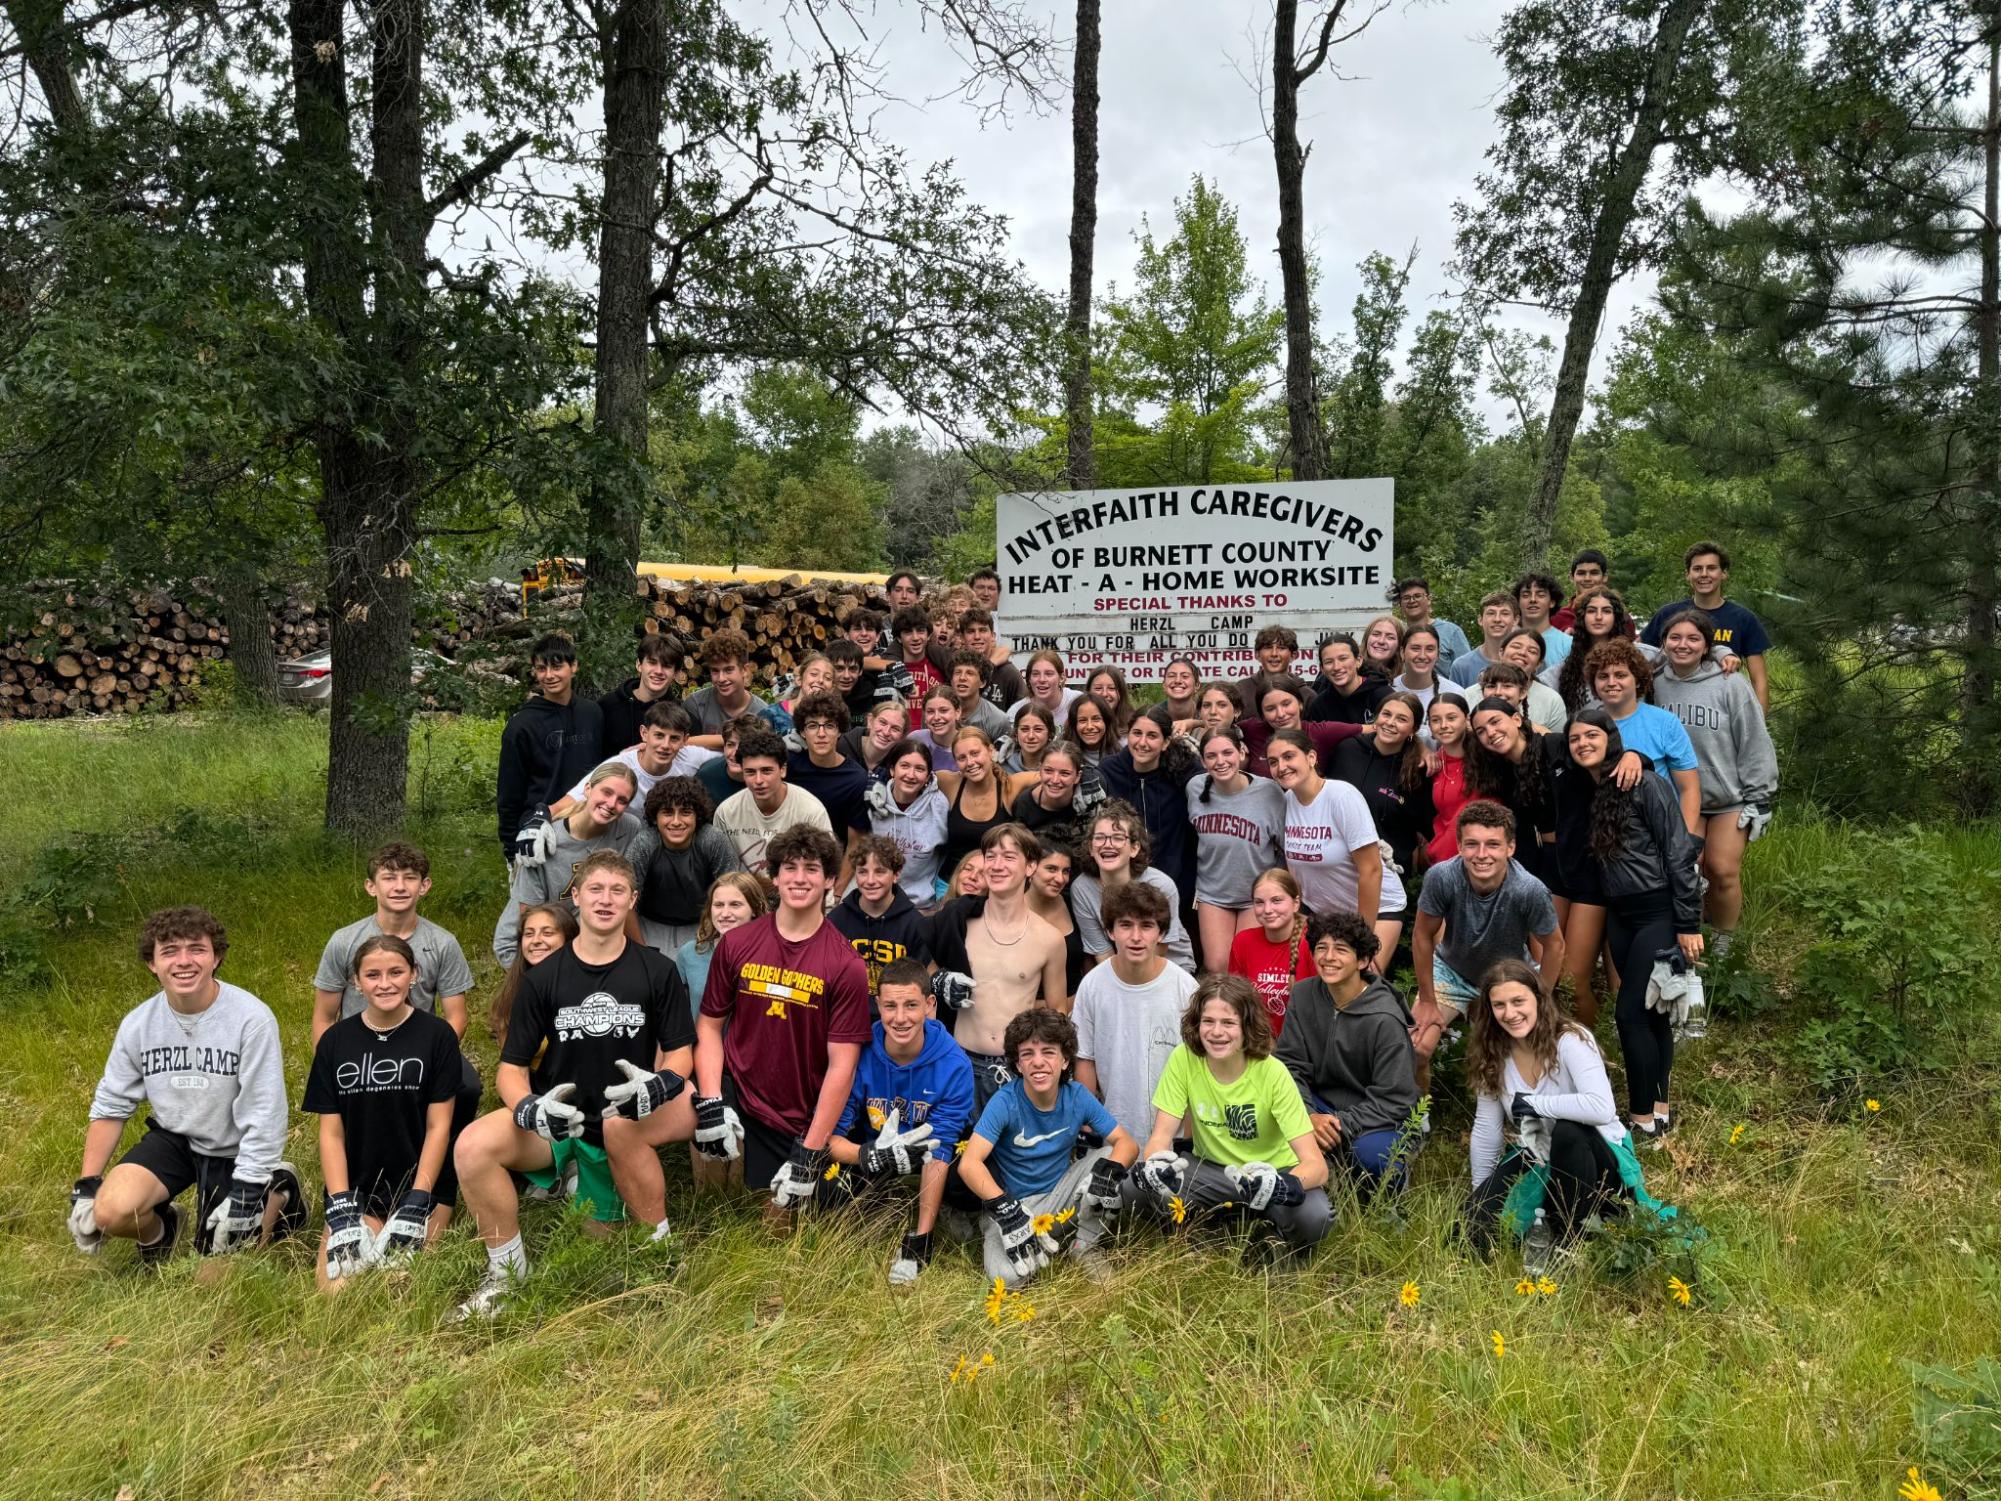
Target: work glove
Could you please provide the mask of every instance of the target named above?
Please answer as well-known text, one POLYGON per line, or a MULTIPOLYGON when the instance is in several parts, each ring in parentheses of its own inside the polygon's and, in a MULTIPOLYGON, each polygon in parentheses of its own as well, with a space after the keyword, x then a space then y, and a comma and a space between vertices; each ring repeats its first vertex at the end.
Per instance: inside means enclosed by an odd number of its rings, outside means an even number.
POLYGON ((889 1273, 889 1282, 893 1287, 910 1285, 918 1279, 931 1256, 932 1238, 929 1233, 922 1234, 912 1231, 906 1233, 902 1240, 898 1255, 892 1263, 889 1273))
POLYGON ((955 1012, 972 1004, 975 983, 971 977, 961 972, 940 970, 932 979, 932 993, 937 1002, 955 1012))
POLYGON ((686 1087, 686 1079, 671 1070, 649 1072, 624 1059, 617 1059, 615 1063, 625 1076, 625 1082, 608 1086, 604 1092, 605 1105, 600 1119, 608 1119, 614 1116, 632 1120, 641 1120, 679 1096, 686 1087))
POLYGON ((773 1205, 781 1209, 791 1209, 799 1207, 810 1201, 816 1193, 828 1159, 827 1149, 809 1149, 801 1139, 796 1139, 786 1162, 782 1164, 770 1185, 773 1205))
POLYGON ((1148 1156, 1133 1172, 1140 1186, 1162 1204, 1181 1193, 1189 1163, 1187 1158, 1179 1156, 1170 1151, 1161 1151, 1148 1156))
POLYGON ((1012 1195, 1003 1194, 986 1202, 984 1207, 999 1229, 1004 1250, 1018 1278, 1026 1278, 1049 1263, 1050 1257, 1060 1250, 1058 1242, 1049 1234, 1036 1232, 1025 1210, 1012 1195))
POLYGON ((1509 1108, 1510 1118, 1518 1125, 1541 1118, 1540 1112, 1536 1108, 1530 1096, 1522 1092, 1517 1092, 1512 1096, 1509 1108))
POLYGON ((786 732, 781 738, 788 752, 805 753, 808 748, 802 736, 796 728, 786 732))
POLYGON ((103 1179, 101 1174, 78 1178, 72 1188, 68 1221, 68 1228, 79 1251, 85 1254, 96 1254, 101 1247, 102 1235, 95 1218, 95 1198, 103 1179))
POLYGON ((1771 806, 1764 804, 1751 804, 1740 809, 1736 826, 1746 830, 1746 843, 1755 842, 1767 829, 1773 816, 1771 806))
POLYGON ((894 663, 879 673, 876 695, 877 700, 896 698, 908 703, 917 696, 916 679, 904 663, 894 663))
POLYGON ((1280 1170, 1267 1163, 1255 1162, 1241 1166, 1232 1166, 1225 1169, 1225 1174, 1236 1186, 1242 1201, 1255 1211, 1261 1211, 1269 1207, 1290 1207, 1304 1202, 1305 1190, 1292 1173, 1280 1170))
POLYGON ((1122 1205, 1121 1187, 1128 1175, 1128 1168, 1108 1155, 1097 1160, 1083 1194, 1083 1202, 1107 1217, 1117 1214, 1122 1205))
POLYGON ((871 779, 864 795, 864 802, 872 818, 887 819, 897 816, 900 811, 895 804, 893 791, 886 780, 871 779))
POLYGON ((1072 808, 1076 815, 1088 815, 1108 800, 1105 786, 1096 766, 1086 765, 1081 770, 1077 787, 1073 795, 1072 808))
POLYGON ((211 1251, 216 1254, 228 1253, 256 1240, 261 1233, 269 1183, 233 1179, 228 1192, 211 1213, 207 1221, 211 1251))
POLYGON ((368 1231, 362 1217, 357 1194, 353 1190, 329 1195, 326 1208, 327 1249, 326 1267, 329 1280, 339 1280, 364 1270, 378 1259, 378 1242, 368 1231))
POLYGON ((545 861, 548 852, 543 837, 550 823, 547 805, 537 805, 518 828, 513 845, 514 861, 517 868, 539 866, 545 861))
POLYGON ((899 1112, 892 1110, 872 1145, 861 1152, 857 1166, 860 1174, 871 1179, 906 1176, 920 1171, 930 1152, 933 1129, 929 1121, 907 1131, 900 1129, 899 1112))
POLYGON ((705 1155, 719 1160, 730 1161, 739 1157, 744 1136, 740 1120, 735 1111, 726 1106, 720 1096, 696 1097, 695 1103, 697 1126, 693 1140, 694 1147, 705 1155))
POLYGON ((406 1257, 423 1249, 427 1241, 429 1217, 435 1205, 434 1195, 426 1191, 412 1188, 404 1193, 376 1240, 375 1249, 379 1258, 386 1260, 395 1257, 406 1257))
POLYGON ((585 1114, 581 1108, 568 1102, 576 1089, 575 1083, 564 1083, 540 1095, 530 1095, 522 1099, 514 1111, 514 1123, 522 1130, 531 1132, 552 1143, 582 1137, 585 1125, 585 1114))

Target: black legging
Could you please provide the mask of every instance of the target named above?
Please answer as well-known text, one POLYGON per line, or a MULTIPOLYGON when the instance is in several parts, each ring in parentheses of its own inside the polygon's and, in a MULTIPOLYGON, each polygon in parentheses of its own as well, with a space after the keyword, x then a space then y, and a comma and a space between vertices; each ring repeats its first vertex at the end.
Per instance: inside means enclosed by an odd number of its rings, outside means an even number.
POLYGON ((1616 1019, 1626 1074, 1630 1112, 1636 1116, 1652 1114, 1656 1104, 1669 1102, 1669 1078, 1673 1057, 1673 1037, 1670 1015, 1646 1007, 1646 995, 1657 952, 1677 947, 1670 895, 1666 891, 1607 899, 1606 935, 1620 980, 1616 1019))
MULTIPOLYGON (((1584 1217, 1601 1209, 1621 1188, 1617 1158, 1598 1128, 1563 1119, 1552 1123, 1549 1169, 1543 1201, 1546 1219, 1559 1241, 1571 1240, 1584 1217)), ((1513 1149, 1505 1153, 1490 1176, 1471 1190, 1465 1212, 1468 1237, 1483 1255, 1488 1249, 1506 1199, 1515 1181, 1534 1165, 1530 1156, 1513 1149)))

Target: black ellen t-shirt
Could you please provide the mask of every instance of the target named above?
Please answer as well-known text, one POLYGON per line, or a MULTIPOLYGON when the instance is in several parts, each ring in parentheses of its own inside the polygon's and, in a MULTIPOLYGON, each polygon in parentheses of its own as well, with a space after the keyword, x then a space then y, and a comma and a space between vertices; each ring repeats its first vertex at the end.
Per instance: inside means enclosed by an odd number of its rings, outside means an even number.
POLYGON ((376 1032, 363 1013, 338 1021, 323 1034, 314 1056, 302 1106, 308 1113, 341 1117, 349 1185, 370 1213, 388 1215, 414 1178, 425 1140, 427 1111, 434 1103, 453 1100, 459 1089, 463 1064, 459 1042, 450 1025, 430 1012, 416 1011, 389 1033, 376 1032))
POLYGON ((563 949, 528 969, 501 1054, 501 1062, 531 1068, 531 1085, 538 1095, 564 1082, 578 1086, 569 1101, 586 1113, 584 1140, 601 1145, 604 1089, 623 1080, 615 1062, 622 1058, 649 1072, 654 1068, 656 1049, 669 1052, 694 1045, 693 1010, 685 984, 672 960, 643 945, 628 941, 619 956, 604 966, 584 963, 572 948, 563 949), (546 1041, 539 1064, 534 1060, 546 1041))

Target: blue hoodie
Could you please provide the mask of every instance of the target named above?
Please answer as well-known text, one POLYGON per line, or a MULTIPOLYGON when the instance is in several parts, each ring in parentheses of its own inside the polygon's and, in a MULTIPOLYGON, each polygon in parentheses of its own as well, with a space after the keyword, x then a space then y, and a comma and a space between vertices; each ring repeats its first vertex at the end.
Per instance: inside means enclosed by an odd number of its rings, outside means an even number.
POLYGON ((917 1057, 908 1064, 897 1063, 888 1053, 882 1023, 875 1023, 870 1044, 861 1057, 849 1098, 835 1132, 865 1144, 870 1143, 893 1108, 904 1130, 928 1121, 933 1126, 930 1157, 950 1163, 954 1158, 956 1145, 969 1129, 973 1112, 974 1084, 971 1061, 943 1024, 932 1018, 926 1022, 922 1047, 917 1057))

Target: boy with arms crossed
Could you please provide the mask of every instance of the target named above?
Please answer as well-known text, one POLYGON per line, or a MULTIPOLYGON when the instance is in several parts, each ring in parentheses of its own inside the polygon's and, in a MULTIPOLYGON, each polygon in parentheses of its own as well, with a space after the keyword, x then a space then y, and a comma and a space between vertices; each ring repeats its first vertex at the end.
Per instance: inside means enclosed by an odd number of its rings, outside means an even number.
POLYGON ((142 925, 138 953, 162 988, 123 1018, 92 1100, 79 1177, 73 1186, 68 1227, 80 1252, 96 1253, 105 1235, 137 1241, 142 1264, 157 1267, 174 1249, 185 1213, 172 1202, 192 1186, 198 1241, 204 1251, 217 1254, 293 1232, 305 1219, 302 1190, 292 1165, 280 1159, 289 1118, 276 1018, 257 997, 215 977, 229 946, 224 927, 203 908, 188 906, 155 911, 142 925), (107 1171, 127 1122, 143 1103, 150 1113, 144 1137, 107 1171))
POLYGON ((501 1052, 496 1084, 505 1106, 477 1121, 460 1136, 454 1157, 469 1209, 488 1251, 487 1275, 460 1309, 461 1317, 489 1317, 530 1267, 520 1236, 514 1172, 541 1188, 556 1188, 574 1164, 579 1194, 600 1222, 623 1220, 628 1210, 660 1241, 669 1233, 659 1146, 692 1137, 695 1122, 685 1086, 693 1064, 693 1028, 688 993, 672 960, 625 935, 636 897, 632 867, 614 851, 598 851, 578 863, 573 886, 580 929, 573 942, 527 970, 501 1052))

